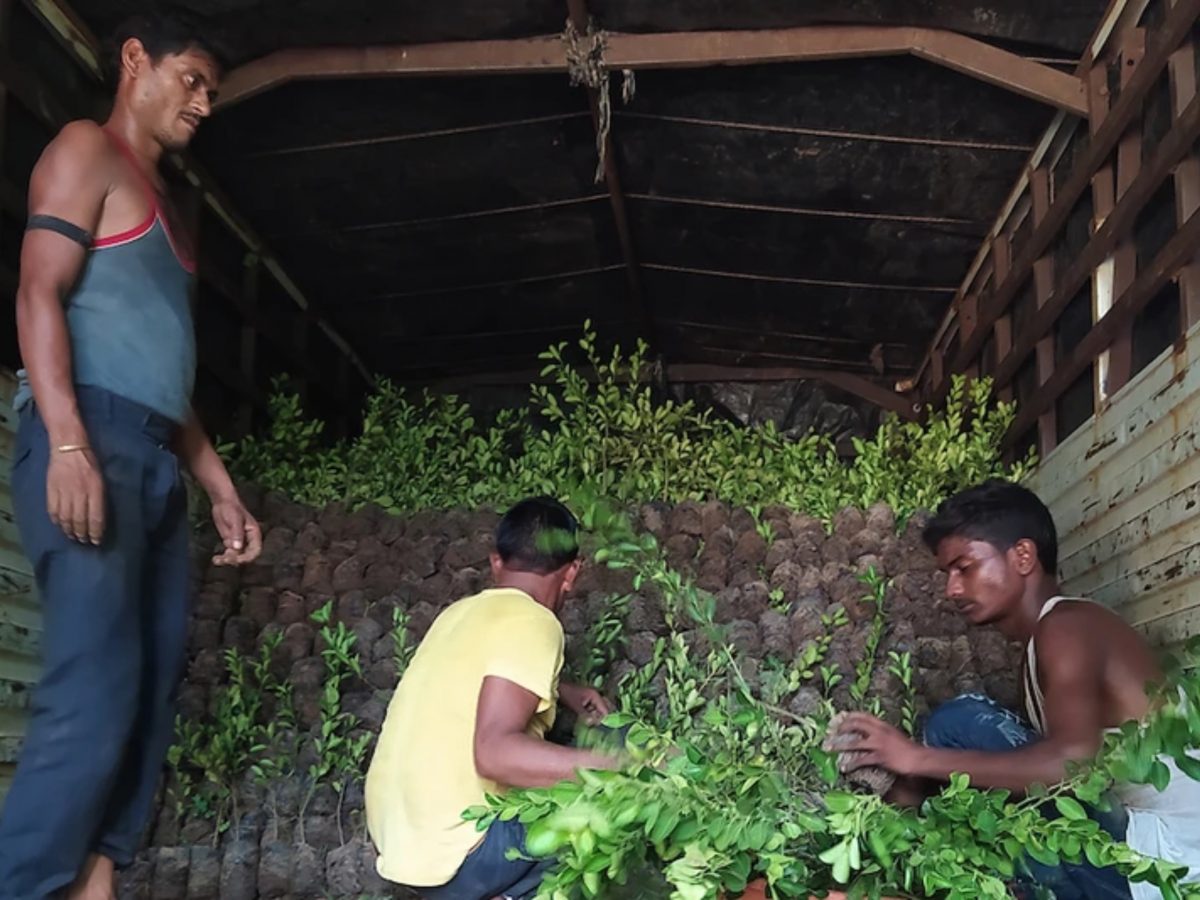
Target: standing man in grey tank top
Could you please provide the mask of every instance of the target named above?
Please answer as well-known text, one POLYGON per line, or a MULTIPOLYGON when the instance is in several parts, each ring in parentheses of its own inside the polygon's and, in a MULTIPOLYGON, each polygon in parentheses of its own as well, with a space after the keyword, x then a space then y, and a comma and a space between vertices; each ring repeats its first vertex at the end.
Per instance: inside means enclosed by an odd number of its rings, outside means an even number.
POLYGON ((0 818, 0 898, 27 900, 63 895, 76 900, 114 900, 114 868, 131 863, 144 829, 173 729, 175 692, 185 659, 189 604, 188 527, 180 464, 186 465, 211 498, 213 517, 225 544, 216 565, 249 563, 261 550, 261 535, 190 405, 197 356, 189 300, 194 269, 191 242, 168 199, 158 167, 163 153, 183 149, 210 110, 219 75, 217 55, 199 30, 179 19, 156 14, 128 21, 115 38, 117 90, 112 116, 102 127, 90 121, 71 122, 49 145, 33 171, 29 193, 29 221, 22 249, 16 320, 25 369, 17 399, 20 421, 13 467, 13 498, 23 545, 33 564, 44 612, 43 669, 14 782, 0 818))

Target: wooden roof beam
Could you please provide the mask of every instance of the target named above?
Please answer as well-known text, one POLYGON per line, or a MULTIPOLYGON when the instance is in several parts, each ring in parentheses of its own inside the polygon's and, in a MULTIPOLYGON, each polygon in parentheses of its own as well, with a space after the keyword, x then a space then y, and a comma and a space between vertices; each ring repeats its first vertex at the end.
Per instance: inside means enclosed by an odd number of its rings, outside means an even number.
MULTIPOLYGON (((611 69, 652 70, 911 55, 1080 116, 1087 115, 1086 89, 1082 78, 1027 59, 978 40, 945 30, 899 26, 813 26, 767 30, 648 33, 644 34, 608 33, 605 63, 611 69)), ((435 43, 404 46, 302 48, 281 50, 232 70, 223 83, 218 109, 295 80, 375 77, 553 73, 567 71, 564 46, 558 34, 521 39, 435 43)))
MULTIPOLYGON (((667 381, 676 384, 722 382, 758 383, 803 380, 817 380, 859 397, 887 411, 894 412, 902 418, 912 420, 920 415, 923 406, 910 397, 896 392, 865 377, 840 371, 792 366, 769 367, 730 366, 710 364, 668 364, 664 369, 667 381)), ((457 390, 480 386, 510 386, 547 383, 548 379, 536 370, 515 370, 510 372, 488 372, 428 379, 428 383, 442 390, 457 390)), ((584 375, 591 381, 595 376, 584 375)))
POLYGON ((680 383, 699 382, 771 382, 797 380, 817 380, 858 397, 908 420, 915 420, 923 409, 920 403, 863 376, 842 371, 788 366, 763 368, 698 364, 683 364, 667 366, 667 381, 680 383))

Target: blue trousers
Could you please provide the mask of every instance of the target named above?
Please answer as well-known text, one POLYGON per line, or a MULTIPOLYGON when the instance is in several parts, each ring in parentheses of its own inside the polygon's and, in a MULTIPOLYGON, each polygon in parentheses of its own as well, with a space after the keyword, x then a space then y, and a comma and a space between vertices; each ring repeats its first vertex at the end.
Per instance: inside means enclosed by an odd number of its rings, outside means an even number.
POLYGON ((509 849, 524 850, 525 827, 516 821, 497 821, 488 828, 483 840, 466 858, 457 873, 447 884, 432 888, 416 888, 424 900, 490 900, 493 896, 521 900, 534 896, 544 875, 556 862, 552 859, 529 860, 525 859, 508 860, 505 855, 509 849))
MULTIPOLYGON (((928 719, 924 732, 924 741, 929 747, 996 752, 1012 751, 1040 739, 1017 715, 981 694, 961 695, 937 708, 928 719)), ((1079 864, 1064 862, 1057 866, 1048 866, 1028 858, 1025 863, 1035 884, 1052 892, 1057 900, 1129 900, 1131 893, 1126 879, 1113 868, 1097 868, 1085 862, 1079 864)), ((1128 816, 1115 804, 1110 812, 1088 809, 1092 817, 1115 839, 1124 840, 1128 816)), ((1052 809, 1046 815, 1057 815, 1052 809)))
POLYGON ((186 497, 177 459, 167 447, 177 426, 150 410, 105 391, 83 387, 77 391, 82 419, 103 473, 107 522, 101 546, 76 543, 48 518, 45 481, 50 453, 47 431, 31 403, 22 410, 12 473, 13 501, 23 547, 33 566, 43 611, 43 676, 33 695, 31 715, 13 783, 0 817, 0 900, 42 900, 72 882, 89 853, 102 853, 120 866, 130 864, 140 844, 173 730, 175 693, 185 660, 190 596, 186 497))

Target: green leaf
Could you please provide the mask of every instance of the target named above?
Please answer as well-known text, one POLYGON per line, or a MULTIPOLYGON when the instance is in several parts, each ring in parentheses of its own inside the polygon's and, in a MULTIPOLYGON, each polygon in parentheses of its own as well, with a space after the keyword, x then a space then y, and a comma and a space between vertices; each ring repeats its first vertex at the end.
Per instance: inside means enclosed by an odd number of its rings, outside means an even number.
POLYGON ((1192 756, 1185 752, 1177 754, 1174 758, 1175 762, 1182 772, 1190 778, 1194 780, 1200 781, 1200 760, 1192 756))
POLYGON ((1057 866, 1060 861, 1058 855, 1047 848, 1035 843, 1030 843, 1026 848, 1027 853, 1036 860, 1044 865, 1051 866, 1057 866))
POLYGON ((825 805, 831 812, 838 813, 845 813, 850 811, 855 805, 855 800, 854 796, 843 792, 834 791, 826 794, 824 798, 825 805))
POLYGON ((1070 797, 1061 796, 1055 798, 1055 805, 1059 812, 1064 818, 1077 821, 1086 820, 1088 817, 1087 813, 1083 806, 1077 801, 1070 797))
POLYGON ((1161 760, 1155 759, 1151 765, 1146 780, 1160 792, 1166 789, 1171 779, 1170 772, 1166 765, 1161 760))

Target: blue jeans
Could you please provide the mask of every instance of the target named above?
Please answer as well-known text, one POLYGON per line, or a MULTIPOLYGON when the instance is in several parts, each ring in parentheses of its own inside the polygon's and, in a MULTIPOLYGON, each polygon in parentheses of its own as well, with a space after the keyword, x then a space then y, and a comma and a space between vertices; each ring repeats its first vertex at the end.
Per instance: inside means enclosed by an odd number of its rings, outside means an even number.
POLYGON ((42 676, 32 698, 31 715, 13 783, 0 819, 0 900, 42 900, 73 881, 89 853, 101 853, 121 866, 131 863, 150 814, 157 783, 173 733, 175 692, 185 662, 190 595, 186 499, 177 459, 167 446, 177 426, 146 408, 102 390, 84 387, 77 390, 80 413, 103 474, 106 506, 105 534, 99 547, 70 540, 47 516, 46 481, 50 452, 47 431, 31 403, 22 410, 12 473, 13 502, 23 547, 33 566, 43 613, 42 676))
POLYGON ((525 859, 507 860, 506 855, 511 848, 524 851, 525 827, 518 822, 497 820, 488 828, 483 840, 466 858, 455 876, 446 885, 414 889, 426 900, 489 900, 495 896, 519 900, 534 896, 543 877, 556 861, 552 859, 529 860, 525 859))
MULTIPOLYGON (((924 729, 924 742, 930 747, 1007 753, 1041 739, 1015 714, 984 695, 970 694, 957 697, 936 709, 929 718, 924 729)), ((1086 863, 1063 862, 1057 866, 1048 866, 1026 858, 1025 863, 1036 885, 1052 891, 1057 900, 1129 900, 1131 893, 1126 879, 1113 868, 1098 868, 1086 863)), ((1124 840, 1127 816, 1118 804, 1107 812, 1089 808, 1090 816, 1115 839, 1124 840)), ((1052 817, 1058 814, 1052 809, 1045 814, 1052 817)))

